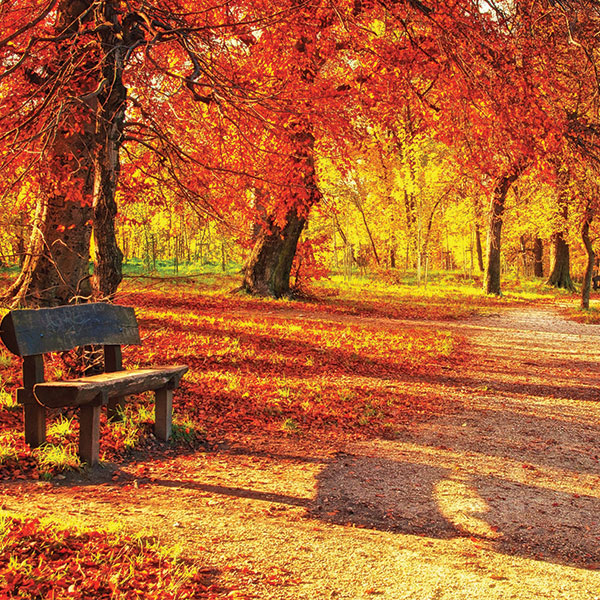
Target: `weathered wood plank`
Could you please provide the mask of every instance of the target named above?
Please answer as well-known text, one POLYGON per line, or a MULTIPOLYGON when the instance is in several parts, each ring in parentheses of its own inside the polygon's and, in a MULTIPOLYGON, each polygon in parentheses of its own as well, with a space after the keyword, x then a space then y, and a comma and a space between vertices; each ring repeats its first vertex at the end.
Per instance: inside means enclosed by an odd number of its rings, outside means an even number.
POLYGON ((161 389, 155 391, 155 433, 158 438, 166 441, 170 439, 172 430, 172 409, 173 391, 168 389, 161 389))
POLYGON ((86 304, 40 309, 13 310, 5 315, 0 324, 0 337, 8 349, 15 354, 23 356, 70 350, 75 347, 96 344, 101 345, 140 344, 138 327, 133 308, 103 303, 86 304))
MULTIPOLYGON (((121 346, 117 345, 104 345, 104 358, 105 372, 109 373, 123 370, 122 363, 122 355, 121 346)), ((125 404, 125 400, 124 396, 114 397, 109 399, 107 409, 107 418, 113 421, 121 420, 125 404)))
POLYGON ((45 381, 44 363, 43 356, 44 355, 38 354, 37 355, 25 356, 23 360, 23 386, 25 389, 32 390, 35 384, 45 381))
POLYGON ((33 388, 36 384, 44 381, 44 364, 43 355, 34 355, 24 357, 23 364, 23 382, 24 388, 17 390, 17 401, 23 405, 24 417, 25 441, 33 448, 41 446, 46 440, 46 409, 37 402, 33 393, 33 388))
POLYGON ((79 414, 80 427, 79 448, 79 454, 82 460, 90 466, 97 464, 99 457, 99 446, 100 416, 101 408, 100 404, 90 404, 92 405, 81 406, 79 414))
POLYGON ((46 409, 36 402, 34 403, 23 403, 24 418, 25 440, 30 447, 35 448, 40 446, 46 442, 46 409))
POLYGON ((34 392, 39 401, 44 405, 50 407, 77 406, 84 405, 94 402, 98 395, 102 395, 104 404, 111 398, 160 389, 175 389, 178 385, 181 378, 189 368, 183 365, 176 365, 114 372, 65 381, 47 382, 39 384, 34 387, 34 392))

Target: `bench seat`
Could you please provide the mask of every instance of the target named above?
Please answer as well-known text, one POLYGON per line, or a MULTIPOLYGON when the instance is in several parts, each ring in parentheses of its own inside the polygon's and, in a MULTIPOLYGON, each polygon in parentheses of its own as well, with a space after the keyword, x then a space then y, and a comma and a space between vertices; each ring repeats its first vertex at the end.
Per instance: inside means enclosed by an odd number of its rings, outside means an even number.
POLYGON ((163 389, 170 390, 177 388, 180 380, 189 368, 183 365, 160 366, 113 372, 63 381, 52 381, 35 384, 33 388, 34 395, 39 402, 46 407, 53 408, 91 404, 107 404, 109 399, 143 392, 163 389))
POLYGON ((168 441, 172 432, 172 410, 173 392, 188 369, 185 365, 159 366, 123 371, 121 346, 141 343, 138 324, 133 308, 105 303, 89 303, 60 306, 51 308, 11 310, 0 321, 0 338, 9 351, 23 358, 23 387, 17 390, 17 402, 23 406, 25 435, 25 441, 33 448, 41 446, 46 440, 46 408, 76 407, 79 414, 79 455, 90 467, 99 461, 100 414, 103 406, 107 405, 107 418, 111 420, 119 418, 126 396, 152 390, 155 398, 155 436, 168 441), (45 381, 44 355, 54 352, 63 352, 86 346, 90 347, 99 346, 103 348, 103 374, 64 381, 45 381))

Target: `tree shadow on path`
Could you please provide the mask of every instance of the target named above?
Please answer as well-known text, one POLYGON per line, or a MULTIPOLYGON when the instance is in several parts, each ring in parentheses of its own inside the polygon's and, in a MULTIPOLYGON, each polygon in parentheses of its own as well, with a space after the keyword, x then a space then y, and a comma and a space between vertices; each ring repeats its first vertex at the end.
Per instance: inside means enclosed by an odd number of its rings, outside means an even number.
POLYGON ((600 569, 600 498, 530 485, 496 476, 473 475, 459 468, 442 468, 413 461, 356 455, 340 455, 319 474, 317 496, 309 511, 312 516, 332 523, 372 528, 396 533, 427 536, 442 539, 466 536, 489 542, 494 550, 509 555, 590 569, 600 569))

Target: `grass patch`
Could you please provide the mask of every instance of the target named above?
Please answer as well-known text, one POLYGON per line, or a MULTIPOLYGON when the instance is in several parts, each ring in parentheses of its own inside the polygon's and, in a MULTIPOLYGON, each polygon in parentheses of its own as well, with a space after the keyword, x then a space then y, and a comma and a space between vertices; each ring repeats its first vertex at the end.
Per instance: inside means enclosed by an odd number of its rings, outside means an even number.
POLYGON ((185 444, 192 445, 199 441, 204 441, 206 437, 206 432, 203 428, 199 428, 190 418, 180 418, 175 418, 172 424, 172 441, 176 444, 185 444))
POLYGON ((47 428, 47 435, 51 438, 57 438, 61 440, 73 435, 74 431, 73 426, 73 417, 67 418, 62 415, 60 415, 57 420, 50 423, 47 428))
POLYGON ((298 423, 292 418, 286 418, 281 425, 281 430, 287 433, 297 434, 301 432, 301 429, 298 423))
POLYGON ((378 276, 358 277, 345 281, 340 275, 314 283, 311 288, 317 297, 324 296, 324 302, 333 308, 359 314, 364 313, 398 318, 449 319, 459 319, 475 314, 488 312, 496 306, 512 303, 551 302, 565 295, 539 280, 508 278, 503 281, 503 295, 499 297, 485 295, 479 278, 469 278, 458 272, 441 272, 431 273, 428 282, 417 285, 415 273, 382 271, 378 276))
POLYGON ((8 368, 12 366, 13 362, 13 358, 12 355, 2 348, 0 348, 0 369, 4 368, 8 368))
POLYGON ((600 324, 600 306, 597 301, 587 310, 584 310, 580 308, 573 308, 568 311, 569 318, 578 322, 589 324, 600 324))
POLYGON ((18 460, 17 443, 17 436, 16 432, 6 431, 0 434, 0 465, 13 460, 18 460))
POLYGON ((47 443, 34 450, 33 452, 37 459, 39 466, 40 473, 44 478, 48 478, 54 473, 72 469, 76 469, 81 466, 81 462, 76 452, 75 443, 69 443, 66 442, 57 444, 47 443))
POLYGON ((0 409, 11 410, 15 410, 20 408, 16 398, 16 394, 8 392, 5 388, 0 388, 0 409))

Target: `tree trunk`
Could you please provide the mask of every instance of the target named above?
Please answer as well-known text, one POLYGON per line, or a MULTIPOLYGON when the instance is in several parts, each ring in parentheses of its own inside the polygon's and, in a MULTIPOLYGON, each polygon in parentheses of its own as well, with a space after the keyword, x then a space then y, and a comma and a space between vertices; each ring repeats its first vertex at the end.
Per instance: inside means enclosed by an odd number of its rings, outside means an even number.
POLYGON ((13 307, 18 305, 36 307, 66 304, 90 295, 89 280, 89 250, 91 207, 58 196, 48 197, 42 191, 37 202, 32 231, 19 276, 3 297, 12 301, 13 307))
MULTIPOLYGON (((20 275, 3 297, 12 300, 13 305, 52 306, 86 299, 90 296, 89 275, 89 244, 91 229, 92 205, 94 131, 89 107, 84 102, 66 106, 55 129, 48 133, 47 155, 43 164, 44 170, 39 179, 40 184, 31 235, 20 275), (75 122, 81 127, 72 127, 75 122)), ((57 7, 56 33, 62 35, 61 55, 64 67, 70 59, 70 45, 85 21, 91 19, 89 9, 93 0, 74 2, 62 0, 57 7)), ((64 89, 65 97, 71 94, 75 97, 80 96, 80 90, 92 84, 88 70, 93 70, 92 62, 79 65, 68 65, 76 69, 66 84, 74 89, 64 89)), ((50 70, 58 68, 56 64, 50 66, 50 70)))
POLYGON ((501 295, 501 284, 500 280, 501 270, 501 235, 506 198, 508 191, 519 175, 515 172, 509 175, 501 177, 498 179, 494 188, 490 206, 487 251, 487 261, 484 279, 484 289, 487 294, 501 295))
POLYGON ((428 262, 429 243, 430 241, 431 233, 435 212, 448 192, 443 193, 434 204, 432 208, 427 222, 427 226, 424 239, 422 244, 419 250, 419 259, 421 263, 424 257, 426 265, 428 262))
POLYGON ((412 256, 416 255, 416 246, 417 246, 415 230, 417 223, 415 195, 404 190, 404 199, 406 218, 406 270, 407 270, 417 263, 415 260, 411 260, 412 256))
POLYGON ((485 271, 483 253, 483 249, 481 237, 481 233, 478 223, 475 227, 476 249, 479 269, 482 274, 485 271))
POLYGON ((582 286, 581 299, 581 308, 585 310, 589 310, 591 284, 595 262, 595 255, 589 235, 589 230, 592 219, 591 212, 588 211, 583 222, 581 234, 583 243, 587 254, 587 263, 582 286))
POLYGON ((295 208, 287 212, 285 226, 282 228, 272 223, 262 228, 251 254, 245 266, 242 286, 247 292, 256 295, 280 298, 290 293, 290 275, 298 241, 306 222, 305 218, 299 216, 295 208))
POLYGON ((534 239, 533 253, 534 261, 534 276, 540 278, 544 278, 543 265, 543 243, 541 239, 536 235, 534 239))
POLYGON ((104 23, 111 23, 112 27, 102 27, 100 35, 104 60, 102 68, 102 81, 107 83, 99 94, 96 121, 96 138, 97 150, 95 164, 95 178, 93 204, 94 216, 93 221, 95 249, 93 282, 95 295, 99 299, 112 299, 122 279, 122 269, 123 255, 118 246, 115 229, 115 218, 118 210, 115 199, 120 169, 119 151, 123 141, 127 91, 123 83, 124 59, 129 45, 136 41, 128 38, 120 28, 118 16, 118 2, 110 0, 103 3, 103 15, 104 23))
POLYGON ((290 276, 298 242, 306 221, 310 207, 320 199, 320 192, 317 185, 314 164, 314 138, 309 124, 300 122, 292 126, 292 145, 295 151, 291 159, 299 180, 291 185, 292 205, 287 211, 283 220, 276 221, 275 217, 269 217, 265 225, 259 233, 252 251, 245 265, 242 288, 249 293, 257 295, 268 295, 278 298, 290 294, 290 276), (298 187, 302 192, 295 192, 298 187))
POLYGON ((569 170, 562 165, 557 163, 555 166, 557 174, 558 200, 558 213, 562 221, 562 225, 561 229, 553 234, 551 241, 551 271, 547 283, 555 287, 565 289, 571 291, 575 290, 570 274, 570 250, 565 238, 567 220, 568 216, 569 202, 569 181, 570 175, 569 170))
POLYGON ((115 228, 115 222, 117 207, 115 199, 120 171, 120 161, 119 152, 123 141, 127 91, 122 81, 124 66, 124 60, 128 47, 132 42, 121 30, 119 23, 118 4, 115 0, 106 0, 102 7, 104 23, 111 23, 112 27, 103 27, 100 31, 103 60, 101 76, 105 85, 98 96, 96 112, 96 149, 94 176, 95 174, 93 201, 93 231, 95 246, 93 288, 96 299, 107 300, 113 298, 122 279, 123 254, 118 246, 115 228))
POLYGON ((552 264, 551 273, 548 280, 548 284, 558 288, 574 291, 575 288, 570 275, 570 253, 569 246, 565 240, 563 232, 557 232, 552 237, 552 247, 553 251, 551 256, 552 260, 552 264))
MULTIPOLYGON (((21 274, 10 291, 16 302, 42 306, 58 305, 90 298, 89 272, 91 223, 94 231, 95 263, 93 280, 94 296, 104 299, 113 296, 121 279, 122 254, 117 245, 114 227, 116 211, 115 197, 119 171, 119 149, 122 142, 126 92, 122 83, 123 61, 129 40, 125 39, 117 15, 118 1, 108 0, 102 3, 102 22, 113 26, 99 28, 101 50, 96 58, 90 54, 89 63, 78 65, 79 72, 72 77, 77 90, 73 95, 81 98, 80 103, 69 112, 58 126, 51 148, 53 174, 69 173, 56 183, 52 194, 40 196, 30 243, 21 274), (86 88, 97 91, 81 97, 81 90, 86 88), (69 132, 73 123, 80 125, 79 131, 69 132), (102 57, 101 71, 94 70, 102 57)), ((69 60, 69 42, 79 34, 84 21, 92 20, 91 0, 76 2, 62 0, 58 7, 57 30, 66 33, 64 56, 69 60)))

